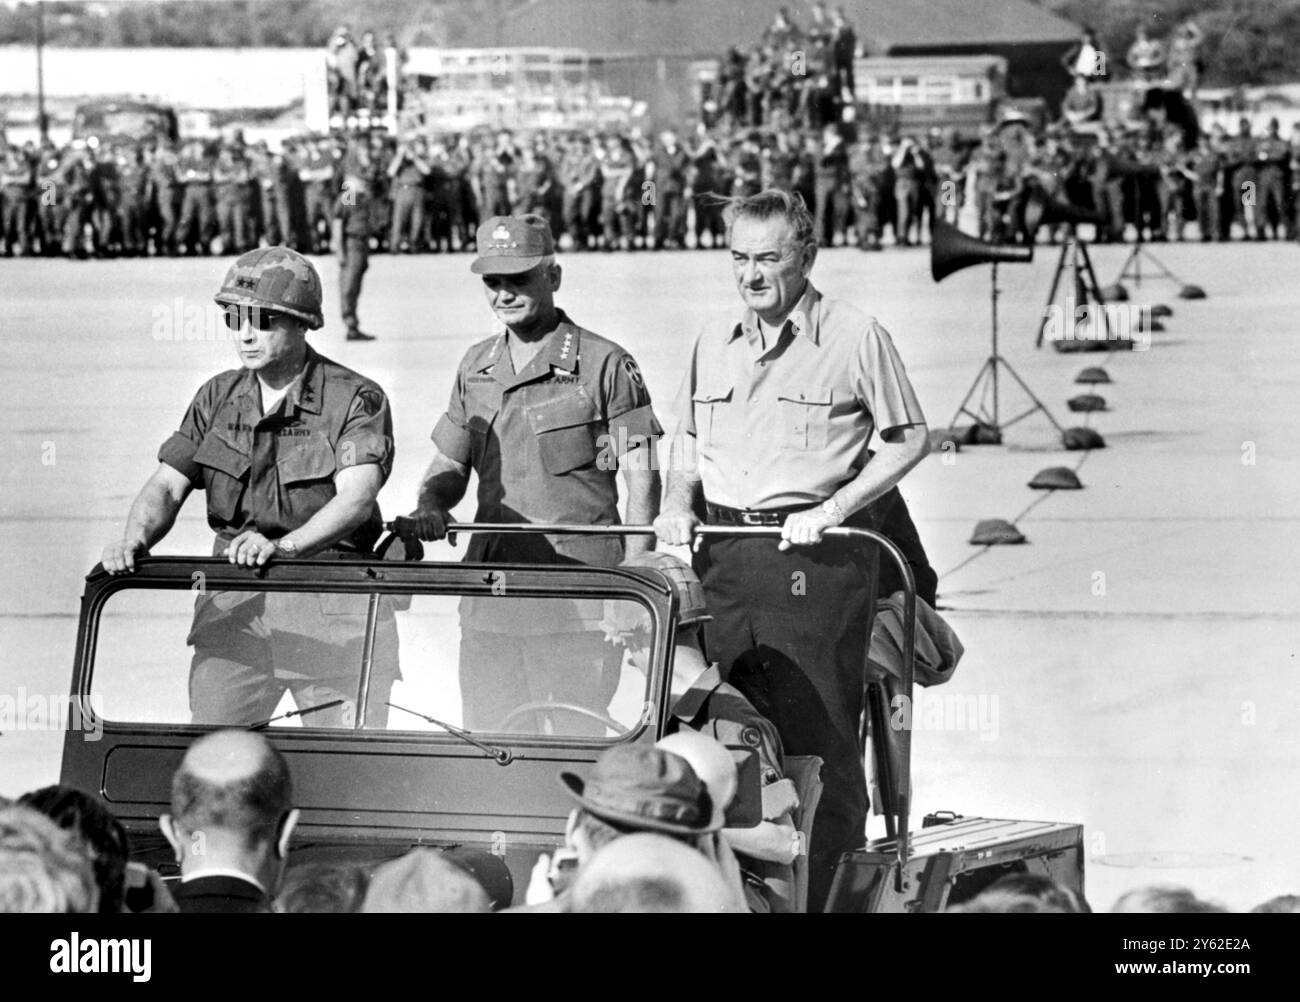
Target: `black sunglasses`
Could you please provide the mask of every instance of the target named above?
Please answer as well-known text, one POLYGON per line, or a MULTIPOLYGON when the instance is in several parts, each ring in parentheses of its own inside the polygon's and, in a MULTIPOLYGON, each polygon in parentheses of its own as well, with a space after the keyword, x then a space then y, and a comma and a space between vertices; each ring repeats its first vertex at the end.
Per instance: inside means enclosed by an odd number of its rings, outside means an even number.
POLYGON ((283 314, 258 307, 236 306, 227 306, 224 311, 224 318, 226 326, 233 331, 239 331, 246 321, 258 331, 265 332, 271 330, 277 321, 283 314))

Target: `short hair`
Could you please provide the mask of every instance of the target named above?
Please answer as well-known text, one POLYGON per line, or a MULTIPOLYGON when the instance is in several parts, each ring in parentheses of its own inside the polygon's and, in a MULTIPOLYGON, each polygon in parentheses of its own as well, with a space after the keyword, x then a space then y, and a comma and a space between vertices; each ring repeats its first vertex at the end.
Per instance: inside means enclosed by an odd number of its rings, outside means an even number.
POLYGON ((242 833, 249 848, 273 839, 282 819, 291 808, 292 784, 287 763, 282 753, 267 742, 256 770, 226 782, 214 782, 191 773, 184 760, 173 776, 171 798, 173 817, 182 830, 190 834, 204 830, 222 830, 242 833))
POLYGON ((491 911, 491 901, 486 890, 466 869, 429 847, 417 847, 405 855, 378 866, 371 878, 362 903, 362 911, 366 913, 478 913, 491 911))
POLYGON ((1287 894, 1276 896, 1250 909, 1252 913, 1300 913, 1300 896, 1287 894))
POLYGON ((98 892, 90 854, 78 834, 60 828, 49 818, 32 808, 20 805, 0 808, 0 913, 93 913, 98 906, 98 892))
POLYGON ((775 189, 768 189, 751 196, 739 196, 723 199, 724 208, 723 215, 729 238, 736 219, 744 218, 760 220, 783 218, 790 228, 794 242, 799 246, 816 245, 815 226, 813 217, 800 193, 775 189))
POLYGON ((121 911, 125 892, 125 873, 130 854, 129 840, 125 828, 100 798, 68 786, 52 785, 23 795, 18 802, 40 812, 62 828, 77 833, 93 854, 93 870, 99 893, 99 913, 117 913, 121 911))
POLYGON ((285 913, 351 913, 360 911, 370 879, 361 867, 349 864, 311 863, 293 867, 287 873, 275 902, 277 912, 285 913))
POLYGON ((1085 899, 1073 889, 1061 884, 1042 874, 1032 873, 1011 873, 997 880, 984 893, 999 892, 1031 897, 1056 910, 1074 913, 1090 913, 1091 909, 1085 899))
POLYGON ((583 892, 580 899, 574 903, 575 909, 585 913, 681 913, 689 910, 684 887, 678 881, 661 876, 657 877, 642 877, 621 881, 601 881, 583 892))
POLYGON ((1134 913, 1145 914, 1168 913, 1222 913, 1227 911, 1223 906, 1197 898, 1190 889, 1174 886, 1152 886, 1131 891, 1121 896, 1110 909, 1111 913, 1134 913))
POLYGON ((945 910, 950 913, 1087 913, 1092 911, 1085 900, 1074 891, 1041 874, 1013 873, 998 879, 969 900, 954 904, 945 910))

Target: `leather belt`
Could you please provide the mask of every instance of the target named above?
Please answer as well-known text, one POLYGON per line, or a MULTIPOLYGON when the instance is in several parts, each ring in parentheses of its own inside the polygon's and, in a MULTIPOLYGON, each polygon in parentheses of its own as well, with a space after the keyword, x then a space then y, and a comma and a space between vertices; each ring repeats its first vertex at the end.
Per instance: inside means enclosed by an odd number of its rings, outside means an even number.
POLYGON ((709 522, 729 525, 746 526, 781 527, 789 515, 810 510, 819 506, 814 504, 768 509, 736 509, 705 502, 709 522))

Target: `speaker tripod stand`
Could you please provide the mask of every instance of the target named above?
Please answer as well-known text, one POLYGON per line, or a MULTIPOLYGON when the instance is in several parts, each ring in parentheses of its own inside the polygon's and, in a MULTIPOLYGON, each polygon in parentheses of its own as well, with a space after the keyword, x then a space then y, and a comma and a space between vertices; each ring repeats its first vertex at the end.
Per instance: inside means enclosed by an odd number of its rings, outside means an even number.
POLYGON ((1205 292, 1201 287, 1194 284, 1185 283, 1171 272, 1163 262, 1147 249, 1143 240, 1141 227, 1137 226, 1136 241, 1128 253, 1114 287, 1122 290, 1124 280, 1131 278, 1135 287, 1140 289, 1143 278, 1142 271, 1142 261, 1146 261, 1157 278, 1165 278, 1179 286, 1179 297, 1185 299, 1205 299, 1205 292))
MULTIPOLYGON (((1041 348, 1063 275, 1068 267, 1073 280, 1073 288, 1082 304, 1094 302, 1100 306, 1104 302, 1086 244, 1078 235, 1072 224, 1068 229, 1068 234, 1062 246, 1060 255, 1051 284, 1035 343, 1035 348, 1041 348)), ((1098 313, 1105 330, 1105 337, 1109 338, 1109 322, 1105 309, 1099 309, 1098 313)), ((1066 318, 1072 337, 1074 332, 1076 316, 1071 315, 1066 318)))
POLYGON ((991 328, 991 350, 950 423, 950 427, 955 427, 959 418, 964 414, 972 418, 978 423, 995 430, 1000 438, 1003 429, 1041 410, 1059 433, 1064 434, 1064 430, 1044 404, 998 350, 998 322, 997 303, 1000 292, 998 285, 998 265, 995 260, 992 264, 990 295, 992 323, 991 328), (1013 378, 1033 404, 1029 409, 1005 421, 1001 420, 999 373, 1003 369, 1013 378), (977 411, 970 408, 978 393, 977 411))

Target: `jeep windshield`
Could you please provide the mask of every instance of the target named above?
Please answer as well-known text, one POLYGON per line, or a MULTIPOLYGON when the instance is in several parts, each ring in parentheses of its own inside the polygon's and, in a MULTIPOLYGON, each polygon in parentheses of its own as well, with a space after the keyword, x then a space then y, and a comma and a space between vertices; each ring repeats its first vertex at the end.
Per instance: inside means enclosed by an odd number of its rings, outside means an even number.
POLYGON ((125 577, 91 576, 87 590, 75 687, 105 723, 156 726, 242 726, 351 732, 362 739, 401 733, 432 735, 493 754, 510 742, 584 744, 622 740, 654 720, 653 682, 664 667, 669 607, 666 589, 639 576, 615 569, 337 561, 275 561, 260 575, 217 559, 151 558, 125 577))

